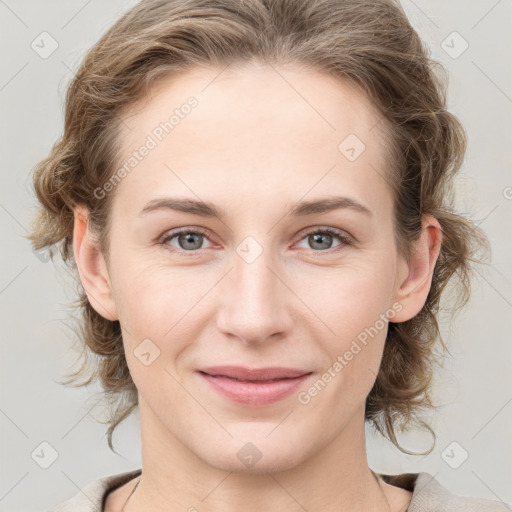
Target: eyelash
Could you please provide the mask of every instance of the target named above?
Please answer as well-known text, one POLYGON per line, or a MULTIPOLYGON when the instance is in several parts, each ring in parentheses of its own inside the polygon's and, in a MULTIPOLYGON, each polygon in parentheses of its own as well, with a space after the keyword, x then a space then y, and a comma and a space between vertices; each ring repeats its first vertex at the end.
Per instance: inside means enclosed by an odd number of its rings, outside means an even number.
MULTIPOLYGON (((342 250, 346 246, 351 246, 353 242, 352 238, 342 232, 332 228, 316 228, 304 233, 302 237, 299 241, 301 241, 308 236, 320 233, 323 234, 327 233, 337 238, 341 242, 339 246, 331 249, 321 250, 310 249, 315 253, 322 254, 322 253, 329 254, 342 250)), ((191 251, 187 251, 175 248, 168 245, 167 242, 182 233, 202 234, 208 239, 208 233, 200 228, 195 228, 191 229, 187 228, 183 228, 166 234, 160 240, 159 244, 174 253, 189 257, 197 254, 201 249, 191 251)))

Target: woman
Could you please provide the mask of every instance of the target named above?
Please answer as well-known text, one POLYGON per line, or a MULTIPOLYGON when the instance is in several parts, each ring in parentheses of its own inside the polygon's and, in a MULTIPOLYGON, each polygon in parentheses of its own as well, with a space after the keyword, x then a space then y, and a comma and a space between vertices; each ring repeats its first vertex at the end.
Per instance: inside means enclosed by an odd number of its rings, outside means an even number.
POLYGON ((503 503, 454 495, 428 473, 384 475, 373 472, 367 464, 364 426, 367 421, 399 447, 394 429, 414 424, 431 430, 419 413, 433 405, 429 393, 435 347, 439 337, 436 315, 443 289, 452 276, 458 276, 462 303, 468 298, 467 278, 477 250, 486 244, 485 235, 469 221, 453 212, 450 202, 451 178, 460 166, 466 143, 463 127, 446 109, 444 93, 425 49, 398 3, 393 1, 201 0, 144 0, 127 12, 88 53, 68 90, 64 136, 35 170, 34 183, 41 206, 31 236, 36 249, 61 242, 61 256, 76 269, 83 291, 80 302, 83 344, 100 357, 91 379, 99 378, 114 407, 108 434, 111 450, 113 429, 138 406, 140 415, 143 468, 96 480, 54 511, 104 510, 110 512, 189 510, 228 511, 362 510, 366 511, 503 510, 503 503))

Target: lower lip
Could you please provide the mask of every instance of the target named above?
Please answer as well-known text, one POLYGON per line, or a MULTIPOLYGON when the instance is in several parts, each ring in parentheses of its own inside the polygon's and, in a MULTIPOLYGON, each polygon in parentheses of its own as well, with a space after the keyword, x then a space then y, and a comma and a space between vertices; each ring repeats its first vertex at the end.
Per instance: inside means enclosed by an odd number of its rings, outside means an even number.
POLYGON ((217 376, 213 376, 199 372, 200 376, 209 383, 212 388, 220 394, 241 405, 258 407, 271 405, 289 396, 298 390, 301 385, 312 376, 312 373, 307 374, 299 377, 269 381, 258 381, 254 382, 241 381, 225 377, 217 376))

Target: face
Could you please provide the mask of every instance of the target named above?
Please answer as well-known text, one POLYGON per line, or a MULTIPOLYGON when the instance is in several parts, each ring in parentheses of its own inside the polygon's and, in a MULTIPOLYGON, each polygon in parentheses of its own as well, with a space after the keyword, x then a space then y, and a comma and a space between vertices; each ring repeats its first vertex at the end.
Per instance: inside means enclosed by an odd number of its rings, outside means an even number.
POLYGON ((138 389, 143 434, 148 444, 186 447, 199 460, 228 472, 249 469, 246 455, 260 457, 254 470, 290 469, 349 433, 362 433, 365 400, 374 383, 381 360, 389 320, 402 321, 416 313, 403 290, 411 269, 397 254, 393 233, 393 197, 384 176, 384 141, 375 125, 380 117, 364 95, 355 88, 331 77, 300 70, 253 66, 237 70, 197 69, 159 83, 148 99, 138 104, 124 118, 127 126, 122 133, 122 161, 127 163, 134 152, 147 145, 114 190, 109 263, 104 272, 111 296, 96 294, 120 322, 129 370, 138 389), (299 370, 306 377, 266 384, 240 383, 227 378, 207 377, 198 370, 221 365, 255 368, 280 367, 299 370), (176 115, 172 129, 165 125, 174 110, 176 115))

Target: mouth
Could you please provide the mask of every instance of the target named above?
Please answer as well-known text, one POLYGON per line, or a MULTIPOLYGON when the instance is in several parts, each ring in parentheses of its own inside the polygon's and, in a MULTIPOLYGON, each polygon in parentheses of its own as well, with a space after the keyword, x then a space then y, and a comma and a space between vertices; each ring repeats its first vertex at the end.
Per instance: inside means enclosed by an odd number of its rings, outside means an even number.
POLYGON ((254 370, 238 367, 216 367, 215 369, 211 368, 199 370, 197 373, 209 384, 210 388, 222 397, 243 406, 256 407, 262 407, 271 405, 285 399, 298 390, 300 386, 312 376, 313 372, 286 368, 267 368, 254 370))
POLYGON ((294 378, 302 376, 312 372, 308 370, 306 370, 282 367, 271 367, 256 369, 252 369, 239 366, 216 366, 214 367, 201 368, 200 372, 214 377, 227 377, 235 380, 252 382, 261 381, 273 381, 294 378))

